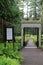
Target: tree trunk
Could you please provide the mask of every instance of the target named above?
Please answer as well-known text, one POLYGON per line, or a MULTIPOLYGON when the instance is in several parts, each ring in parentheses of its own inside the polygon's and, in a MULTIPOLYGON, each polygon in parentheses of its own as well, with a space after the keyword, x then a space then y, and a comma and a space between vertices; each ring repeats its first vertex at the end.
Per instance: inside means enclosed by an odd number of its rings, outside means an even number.
POLYGON ((2 42, 5 42, 5 29, 4 29, 6 25, 5 19, 2 19, 2 34, 3 38, 2 36, 2 42))

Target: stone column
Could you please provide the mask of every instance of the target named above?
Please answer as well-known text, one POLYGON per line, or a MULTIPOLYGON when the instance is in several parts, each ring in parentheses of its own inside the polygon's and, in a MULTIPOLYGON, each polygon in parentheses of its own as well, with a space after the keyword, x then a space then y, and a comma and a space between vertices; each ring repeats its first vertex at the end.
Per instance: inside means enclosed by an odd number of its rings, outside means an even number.
POLYGON ((39 48, 41 45, 41 26, 39 29, 39 48))
POLYGON ((21 27, 21 46, 23 46, 23 27, 21 27))
POLYGON ((37 47, 39 47, 39 28, 37 28, 37 47))
POLYGON ((23 46, 25 46, 25 28, 23 28, 23 46))

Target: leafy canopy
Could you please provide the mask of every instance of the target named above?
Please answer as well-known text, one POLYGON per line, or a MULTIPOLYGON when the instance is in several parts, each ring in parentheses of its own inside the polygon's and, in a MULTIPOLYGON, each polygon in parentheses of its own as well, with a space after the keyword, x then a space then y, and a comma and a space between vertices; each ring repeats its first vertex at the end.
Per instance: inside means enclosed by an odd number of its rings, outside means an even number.
POLYGON ((3 20, 3 18, 8 21, 13 21, 11 20, 16 21, 19 19, 20 19, 20 14, 21 16, 18 6, 17 8, 17 3, 21 0, 0 0, 0 18, 2 18, 3 20))

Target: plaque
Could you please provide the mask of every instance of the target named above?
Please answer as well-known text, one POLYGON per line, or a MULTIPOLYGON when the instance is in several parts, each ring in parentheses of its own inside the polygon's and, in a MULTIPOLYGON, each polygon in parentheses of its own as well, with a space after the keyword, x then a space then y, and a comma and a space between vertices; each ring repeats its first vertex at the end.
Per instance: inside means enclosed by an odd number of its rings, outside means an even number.
POLYGON ((8 40, 12 40, 13 38, 13 32, 12 28, 6 28, 6 39, 8 40))

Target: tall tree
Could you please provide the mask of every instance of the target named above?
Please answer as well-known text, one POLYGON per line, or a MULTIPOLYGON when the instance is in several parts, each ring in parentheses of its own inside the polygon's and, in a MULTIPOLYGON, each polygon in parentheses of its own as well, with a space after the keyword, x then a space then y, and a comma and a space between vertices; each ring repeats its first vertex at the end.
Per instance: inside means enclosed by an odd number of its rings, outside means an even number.
MULTIPOLYGON (((19 9, 17 5, 20 0, 0 0, 0 23, 2 21, 2 29, 1 29, 1 27, 0 28, 1 30, 2 30, 2 36, 4 32, 4 27, 3 26, 5 26, 6 21, 10 23, 10 22, 14 24, 18 24, 18 22, 20 22, 21 19, 21 12, 19 11, 19 9)), ((1 25, 1 24, 0 24, 1 25)), ((19 26, 19 25, 18 26, 19 26)), ((1 32, 1 31, 0 31, 1 32)), ((1 33, 0 33, 1 34, 1 33)), ((0 36, 1 37, 1 36, 0 36)), ((4 37, 4 36, 3 37, 4 37)))
POLYGON ((13 0, 0 0, 0 18, 10 21, 13 21, 11 20, 15 21, 16 20, 17 21, 16 17, 17 18, 21 19, 20 18, 20 13, 19 15, 20 12, 18 7, 17 6, 18 1, 16 0, 17 1, 13 0))

